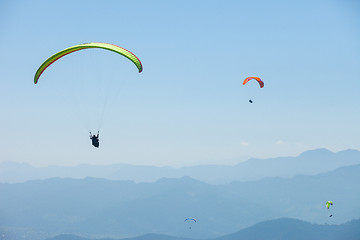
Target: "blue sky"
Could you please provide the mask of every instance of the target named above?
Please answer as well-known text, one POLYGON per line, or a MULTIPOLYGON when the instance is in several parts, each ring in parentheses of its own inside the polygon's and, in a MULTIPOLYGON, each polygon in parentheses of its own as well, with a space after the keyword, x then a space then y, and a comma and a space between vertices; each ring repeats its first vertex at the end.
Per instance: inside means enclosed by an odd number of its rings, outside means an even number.
MULTIPOLYGON (((177 166, 203 164, 232 164, 250 157, 262 158, 295 155, 309 149, 325 147, 333 151, 348 149, 360 149, 360 13, 359 1, 344 0, 266 1, 45 1, 0 1, 0 56, 1 77, 0 100, 2 137, 0 144, 0 161, 26 162, 37 166, 122 163, 177 166), (104 79, 111 82, 110 91, 117 89, 102 118, 100 150, 92 147, 81 116, 70 101, 80 96, 88 103, 104 79), (132 63, 114 54, 96 51, 69 55, 47 69, 37 85, 33 85, 33 76, 42 62, 58 51, 83 42, 106 42, 116 44, 132 51, 142 60, 144 72, 139 75, 132 63), (259 90, 256 85, 241 86, 243 79, 249 76, 261 76, 266 86, 259 90), (253 104, 248 103, 249 96, 255 99, 253 104)), ((106 94, 99 98, 108 98, 106 94)))

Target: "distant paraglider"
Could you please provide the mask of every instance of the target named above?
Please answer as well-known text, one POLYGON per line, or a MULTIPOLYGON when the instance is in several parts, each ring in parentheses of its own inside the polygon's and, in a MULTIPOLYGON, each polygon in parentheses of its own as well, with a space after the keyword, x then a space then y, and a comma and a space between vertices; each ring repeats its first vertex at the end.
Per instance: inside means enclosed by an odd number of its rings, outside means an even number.
MULTIPOLYGON (((186 222, 187 222, 187 221, 196 223, 197 222, 196 219, 192 218, 187 218, 183 221, 186 222)), ((191 229, 191 226, 189 226, 189 229, 191 229)))
MULTIPOLYGON (((261 89, 262 88, 264 87, 264 82, 258 77, 248 77, 243 81, 243 85, 244 85, 250 81, 251 80, 256 80, 259 84, 261 89)), ((249 99, 249 103, 253 103, 253 100, 251 99, 249 99)))
MULTIPOLYGON (((326 204, 327 209, 330 209, 330 206, 334 205, 333 204, 333 202, 331 201, 327 201, 326 204)), ((331 212, 329 216, 330 217, 332 217, 333 216, 331 212)))

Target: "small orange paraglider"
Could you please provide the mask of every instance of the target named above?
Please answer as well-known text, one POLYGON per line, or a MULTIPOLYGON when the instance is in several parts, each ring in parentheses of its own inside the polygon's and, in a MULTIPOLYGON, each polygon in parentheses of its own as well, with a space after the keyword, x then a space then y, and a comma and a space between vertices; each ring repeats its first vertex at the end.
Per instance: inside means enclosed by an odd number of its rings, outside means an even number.
MULTIPOLYGON (((264 87, 264 82, 258 77, 248 77, 243 81, 243 85, 244 85, 249 82, 249 81, 253 79, 256 80, 259 84, 261 89, 262 88, 264 87)), ((253 100, 251 99, 249 99, 249 103, 253 103, 253 100)))
POLYGON ((264 87, 264 82, 258 77, 250 77, 246 78, 243 82, 243 86, 244 85, 251 80, 254 79, 259 83, 261 89, 262 88, 264 87))

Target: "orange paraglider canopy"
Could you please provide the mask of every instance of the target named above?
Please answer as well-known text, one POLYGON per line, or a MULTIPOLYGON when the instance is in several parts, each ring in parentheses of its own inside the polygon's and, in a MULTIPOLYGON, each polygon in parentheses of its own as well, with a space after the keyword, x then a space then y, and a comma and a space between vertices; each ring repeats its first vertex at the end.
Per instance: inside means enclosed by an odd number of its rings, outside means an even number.
POLYGON ((247 78, 243 81, 243 85, 244 85, 249 81, 253 79, 255 79, 259 84, 261 89, 262 88, 264 87, 264 82, 258 77, 249 77, 247 78))

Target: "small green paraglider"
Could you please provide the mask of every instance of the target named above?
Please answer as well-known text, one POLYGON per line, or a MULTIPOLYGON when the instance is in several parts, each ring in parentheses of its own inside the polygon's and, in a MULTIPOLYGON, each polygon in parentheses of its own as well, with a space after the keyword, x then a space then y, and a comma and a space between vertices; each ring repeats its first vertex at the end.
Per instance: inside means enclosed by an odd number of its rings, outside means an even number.
MULTIPOLYGON (((331 201, 327 201, 326 204, 327 209, 330 209, 330 206, 334 205, 333 204, 333 202, 331 201)), ((329 217, 330 217, 334 216, 330 213, 329 217)))

